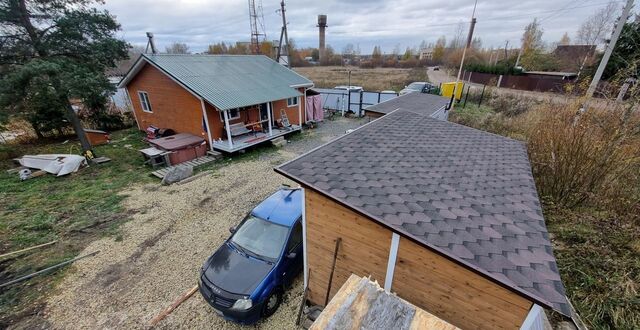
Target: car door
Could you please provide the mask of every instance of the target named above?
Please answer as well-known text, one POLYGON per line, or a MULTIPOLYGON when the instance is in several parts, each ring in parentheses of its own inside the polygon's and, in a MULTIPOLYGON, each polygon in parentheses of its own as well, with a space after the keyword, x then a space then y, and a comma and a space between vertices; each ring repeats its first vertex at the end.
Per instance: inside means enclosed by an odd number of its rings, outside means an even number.
POLYGON ((283 281, 286 287, 290 286, 298 273, 302 270, 303 264, 302 231, 302 225, 300 220, 297 220, 293 227, 286 248, 283 260, 283 265, 282 269, 283 275, 283 281), (291 258, 288 257, 291 253, 295 253, 295 257, 291 258))

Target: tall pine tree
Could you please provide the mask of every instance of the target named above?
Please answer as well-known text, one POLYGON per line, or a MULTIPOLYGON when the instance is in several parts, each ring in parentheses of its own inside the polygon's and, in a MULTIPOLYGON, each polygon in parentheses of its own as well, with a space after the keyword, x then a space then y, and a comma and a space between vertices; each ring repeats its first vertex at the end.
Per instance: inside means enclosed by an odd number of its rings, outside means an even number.
POLYGON ((127 58, 127 43, 115 37, 115 33, 120 29, 119 25, 107 11, 99 11, 91 6, 101 2, 94 0, 0 0, 0 111, 6 114, 19 115, 30 120, 37 132, 52 128, 42 123, 58 126, 64 124, 59 121, 65 116, 72 125, 85 152, 90 149, 80 121, 70 102, 72 98, 95 104, 96 100, 106 103, 106 96, 114 90, 104 73, 107 68, 114 67, 117 61, 127 58))

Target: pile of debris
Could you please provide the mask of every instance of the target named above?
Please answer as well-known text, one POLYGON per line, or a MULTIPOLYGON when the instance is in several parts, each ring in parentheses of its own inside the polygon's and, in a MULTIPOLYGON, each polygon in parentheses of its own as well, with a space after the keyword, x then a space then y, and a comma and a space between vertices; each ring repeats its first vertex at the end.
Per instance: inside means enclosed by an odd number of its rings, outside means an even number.
POLYGON ((18 172, 21 180, 25 180, 44 175, 47 173, 58 176, 62 176, 76 172, 80 169, 88 165, 85 157, 71 154, 45 154, 41 155, 25 155, 22 157, 14 160, 22 167, 14 169, 8 171, 13 172, 18 172))

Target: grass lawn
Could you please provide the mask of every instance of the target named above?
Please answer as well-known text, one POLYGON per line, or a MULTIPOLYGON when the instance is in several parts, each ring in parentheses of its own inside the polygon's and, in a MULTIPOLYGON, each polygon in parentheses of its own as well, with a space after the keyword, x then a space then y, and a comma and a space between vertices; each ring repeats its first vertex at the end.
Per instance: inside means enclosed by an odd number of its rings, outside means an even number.
MULTIPOLYGON (((31 273, 76 256, 90 241, 106 235, 114 235, 118 240, 118 226, 129 217, 120 203, 126 196, 120 195, 120 191, 133 184, 158 181, 149 176, 150 169, 144 165, 138 150, 145 145, 142 141, 143 135, 134 128, 112 133, 112 144, 95 147, 96 155, 112 158, 110 162, 85 168, 63 178, 47 175, 21 182, 16 173, 9 174, 4 170, 15 167, 11 159, 0 160, 0 215, 0 254, 59 239, 59 243, 7 259, 0 260, 0 283, 31 273)), ((17 319, 30 316, 40 308, 41 295, 52 287, 64 271, 64 269, 14 285, 0 291, 0 328, 4 328, 17 319)), ((80 148, 77 142, 48 141, 25 145, 2 145, 0 155, 43 154, 50 153, 79 153, 80 148)))

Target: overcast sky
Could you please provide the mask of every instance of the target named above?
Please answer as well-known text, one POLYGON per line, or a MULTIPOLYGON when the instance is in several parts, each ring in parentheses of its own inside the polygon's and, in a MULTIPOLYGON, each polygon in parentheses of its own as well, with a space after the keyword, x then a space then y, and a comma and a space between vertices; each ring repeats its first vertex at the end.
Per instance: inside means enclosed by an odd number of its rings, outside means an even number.
MULTIPOLYGON (((370 53, 374 45, 380 45, 385 52, 390 53, 398 44, 402 50, 419 45, 421 41, 434 42, 439 36, 445 35, 449 41, 454 36, 458 23, 465 22, 464 35, 466 36, 474 0, 322 0, 316 1, 286 0, 286 9, 289 37, 294 39, 298 47, 318 47, 317 14, 328 15, 327 42, 339 53, 348 42, 359 46, 363 54, 370 53)), ((248 41, 250 37, 248 0, 106 0, 105 8, 113 14, 122 26, 121 37, 133 44, 146 44, 145 31, 153 31, 156 37, 156 43, 160 49, 173 42, 185 42, 194 53, 204 51, 208 44, 218 42, 248 41)), ((559 40, 565 31, 573 38, 581 23, 589 16, 607 4, 607 0, 480 0, 476 11, 477 23, 474 36, 481 38, 484 46, 503 47, 508 39, 510 47, 519 45, 524 26, 536 17, 541 19, 544 32, 543 39, 549 43, 559 40)), ((281 19, 276 11, 279 7, 279 0, 263 0, 264 23, 268 40, 279 39, 281 19)), ((621 10, 622 2, 618 1, 621 10)))

